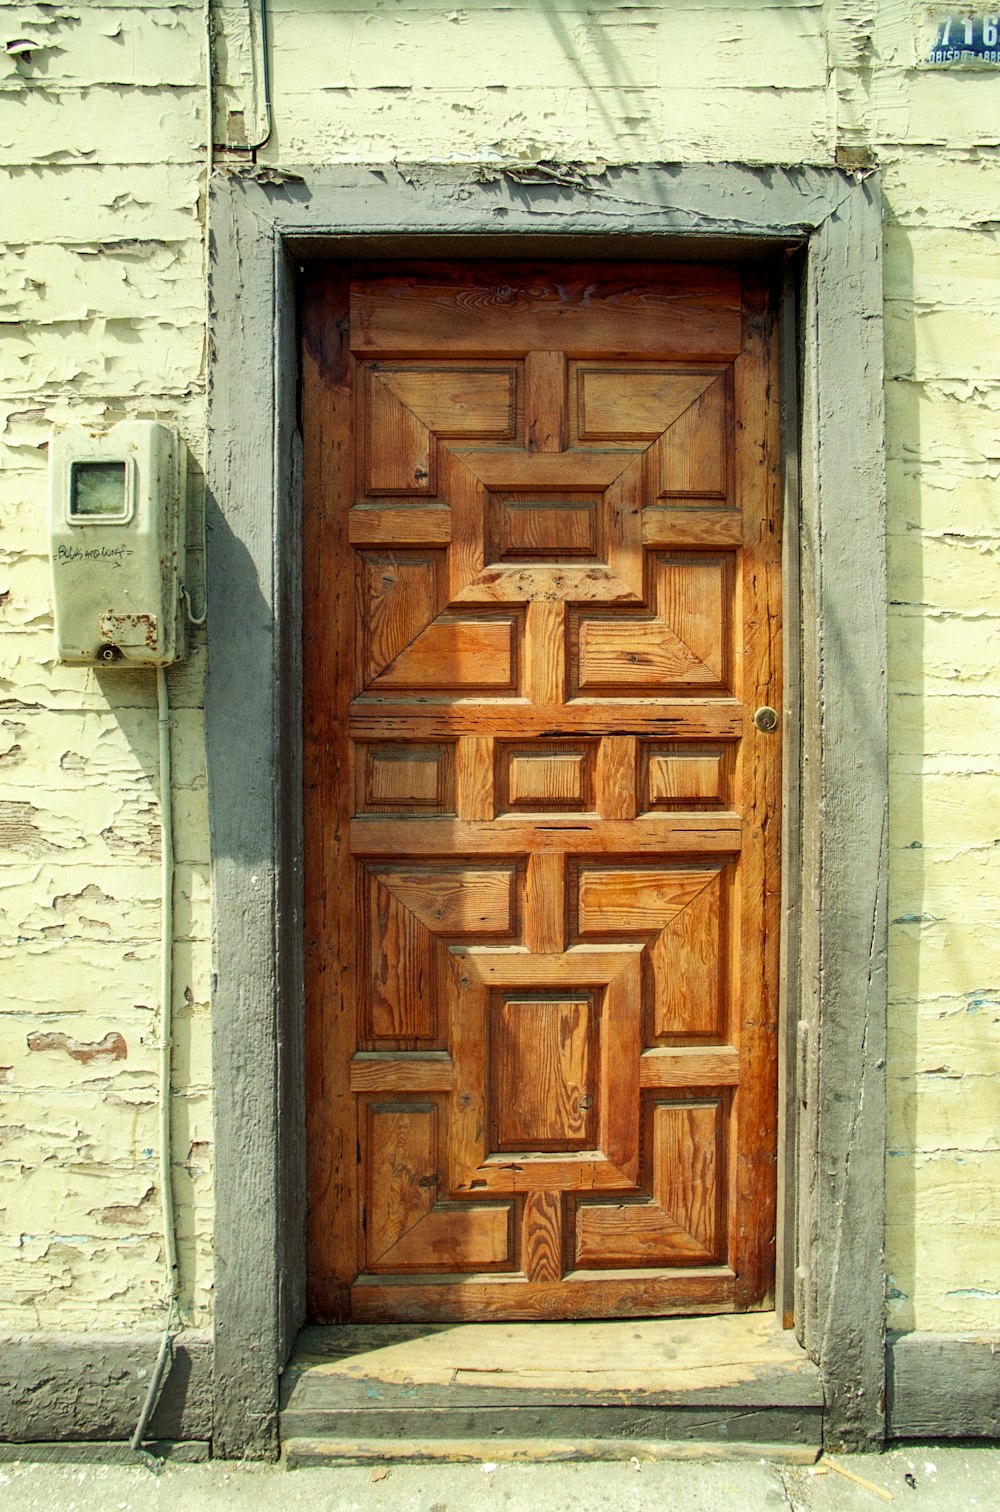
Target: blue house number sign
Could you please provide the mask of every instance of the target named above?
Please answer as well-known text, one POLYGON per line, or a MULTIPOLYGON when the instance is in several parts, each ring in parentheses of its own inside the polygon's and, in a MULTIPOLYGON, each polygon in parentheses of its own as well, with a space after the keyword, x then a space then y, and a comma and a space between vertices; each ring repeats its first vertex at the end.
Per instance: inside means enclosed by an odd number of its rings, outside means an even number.
POLYGON ((1000 65, 1000 12, 953 12, 939 14, 936 20, 936 34, 928 52, 923 60, 926 65, 941 66, 960 64, 1000 65))

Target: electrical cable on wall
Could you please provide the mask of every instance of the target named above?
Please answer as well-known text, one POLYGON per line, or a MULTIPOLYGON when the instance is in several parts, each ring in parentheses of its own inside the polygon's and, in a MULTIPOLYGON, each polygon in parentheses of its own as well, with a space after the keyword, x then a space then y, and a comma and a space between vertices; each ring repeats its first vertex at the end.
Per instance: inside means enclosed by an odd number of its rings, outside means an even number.
MULTIPOLYGON (((172 1079, 173 905, 174 870, 171 749, 169 699, 165 667, 156 667, 161 828, 161 945, 159 1092, 160 1189, 163 1218, 165 1267, 168 1296, 164 1331, 140 1415, 130 1441, 132 1451, 139 1451, 158 1400, 171 1352, 175 1320, 179 1322, 180 1283, 172 1179, 171 1095, 172 1079)), ((205 136, 205 246, 208 238, 208 204, 214 152, 214 79, 212 43, 211 0, 205 2, 206 131, 205 136)), ((200 614, 196 613, 186 584, 180 584, 179 591, 190 625, 202 628, 207 619, 207 600, 200 614)), ((204 567, 206 542, 203 498, 201 520, 202 562, 204 567)), ((184 467, 182 488, 186 495, 186 471, 184 467)))
POLYGON ((266 0, 250 0, 249 9, 251 42, 254 55, 254 86, 258 116, 263 106, 264 129, 260 139, 246 143, 248 150, 255 152, 265 146, 270 139, 272 127, 270 92, 270 78, 268 58, 268 30, 266 8, 266 0))
POLYGON ((161 915, 159 1089, 159 1172, 163 1221, 165 1270, 168 1294, 167 1313, 163 1336, 140 1416, 130 1442, 133 1451, 139 1450, 157 1402, 172 1346, 174 1322, 179 1316, 180 1283, 172 1180, 171 1095, 172 1073, 173 903, 174 873, 170 714, 166 672, 163 667, 156 667, 158 730, 161 839, 161 915))

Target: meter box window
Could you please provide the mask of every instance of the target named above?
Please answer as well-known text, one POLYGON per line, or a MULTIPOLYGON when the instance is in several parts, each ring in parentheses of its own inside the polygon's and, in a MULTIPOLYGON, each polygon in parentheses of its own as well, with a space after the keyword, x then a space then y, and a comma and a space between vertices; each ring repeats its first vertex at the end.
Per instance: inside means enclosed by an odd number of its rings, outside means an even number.
POLYGON ((182 605, 184 468, 181 448, 172 430, 151 421, 125 421, 105 432, 70 426, 53 431, 50 442, 50 532, 57 655, 60 660, 77 664, 168 665, 184 654, 182 605))

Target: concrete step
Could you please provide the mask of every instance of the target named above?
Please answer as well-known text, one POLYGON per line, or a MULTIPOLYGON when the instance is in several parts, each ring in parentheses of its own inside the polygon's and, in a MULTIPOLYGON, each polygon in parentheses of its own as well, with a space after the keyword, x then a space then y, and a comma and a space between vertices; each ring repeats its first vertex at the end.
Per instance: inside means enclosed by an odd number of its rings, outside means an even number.
POLYGON ((399 1454, 410 1454, 414 1446, 449 1444, 464 1458, 496 1457, 504 1444, 606 1445, 631 1446, 746 1445, 758 1453, 777 1445, 812 1453, 822 1444, 823 1402, 818 1371, 769 1314, 737 1317, 550 1324, 356 1325, 304 1329, 282 1382, 281 1437, 300 1463, 307 1452, 328 1461, 358 1453, 360 1445, 388 1443, 399 1454))

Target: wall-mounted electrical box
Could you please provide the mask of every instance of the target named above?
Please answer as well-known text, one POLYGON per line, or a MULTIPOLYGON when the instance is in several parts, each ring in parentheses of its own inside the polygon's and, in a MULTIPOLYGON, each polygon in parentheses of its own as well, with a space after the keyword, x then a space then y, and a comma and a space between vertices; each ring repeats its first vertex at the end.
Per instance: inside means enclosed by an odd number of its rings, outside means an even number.
POLYGON ((105 432, 77 426, 54 429, 50 439, 50 533, 57 655, 64 663, 166 666, 184 655, 184 618, 182 612, 184 466, 177 435, 159 423, 124 420, 105 432))

